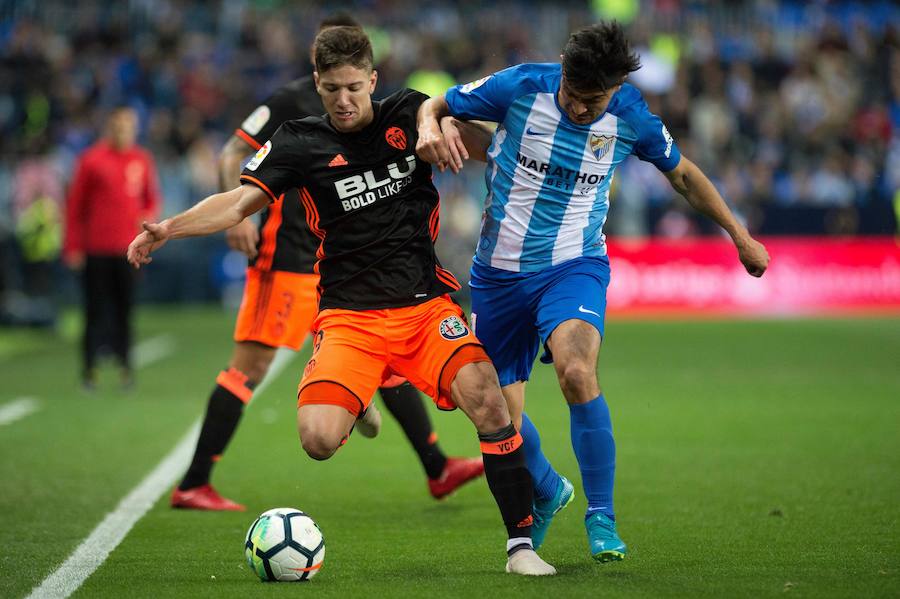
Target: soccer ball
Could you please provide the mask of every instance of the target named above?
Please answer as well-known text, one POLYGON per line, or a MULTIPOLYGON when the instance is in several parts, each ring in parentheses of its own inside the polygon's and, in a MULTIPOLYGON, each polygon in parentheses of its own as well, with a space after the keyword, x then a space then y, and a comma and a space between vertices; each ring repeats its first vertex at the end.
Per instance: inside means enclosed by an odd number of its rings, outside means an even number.
POLYGON ((245 542, 245 557, 249 566, 264 581, 303 581, 311 579, 320 569, 324 560, 325 548, 324 538, 317 524, 306 514, 299 510, 291 508, 276 508, 267 511, 260 515, 249 528, 245 542))

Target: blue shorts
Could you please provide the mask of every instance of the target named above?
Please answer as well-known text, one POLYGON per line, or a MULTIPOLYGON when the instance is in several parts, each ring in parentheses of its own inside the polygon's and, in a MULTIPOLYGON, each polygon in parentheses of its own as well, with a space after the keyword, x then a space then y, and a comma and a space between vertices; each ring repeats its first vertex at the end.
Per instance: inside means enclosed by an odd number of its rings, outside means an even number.
POLYGON ((535 359, 543 343, 545 351, 542 362, 549 363, 553 360, 545 342, 558 325, 566 320, 577 319, 591 323, 603 337, 606 305, 606 292, 610 279, 609 259, 605 256, 576 258, 538 272, 511 272, 487 266, 476 259, 473 263, 470 281, 472 300, 471 326, 477 337, 484 345, 497 370, 501 386, 528 380, 535 359))

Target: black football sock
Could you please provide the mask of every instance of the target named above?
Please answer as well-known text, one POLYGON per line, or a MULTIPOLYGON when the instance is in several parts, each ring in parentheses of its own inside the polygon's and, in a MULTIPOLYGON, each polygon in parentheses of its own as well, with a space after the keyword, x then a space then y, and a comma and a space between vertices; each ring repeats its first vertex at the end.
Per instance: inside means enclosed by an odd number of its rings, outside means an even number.
POLYGON ((217 384, 210 396, 200 434, 192 461, 178 489, 185 490, 208 484, 213 465, 218 459, 233 436, 242 415, 245 406, 252 396, 252 390, 247 381, 247 377, 235 369, 230 369, 221 373, 216 380, 217 384))
POLYGON ((439 478, 444 469, 447 459, 438 444, 436 434, 433 430, 431 422, 422 399, 416 388, 407 382, 395 387, 379 389, 381 396, 388 410, 399 423, 418 456, 427 475, 431 479, 439 478))
POLYGON ((515 543, 509 543, 507 548, 510 555, 518 550, 531 547, 531 537, 533 490, 531 477, 526 466, 524 450, 521 437, 511 423, 506 427, 493 433, 484 434, 479 433, 487 482, 499 508, 510 539, 515 539, 515 543))

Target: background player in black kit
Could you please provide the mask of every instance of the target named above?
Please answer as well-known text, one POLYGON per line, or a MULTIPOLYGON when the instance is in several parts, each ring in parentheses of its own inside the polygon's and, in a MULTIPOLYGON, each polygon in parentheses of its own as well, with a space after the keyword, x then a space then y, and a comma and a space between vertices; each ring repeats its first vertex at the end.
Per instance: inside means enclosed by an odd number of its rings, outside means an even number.
POLYGON ((374 105, 371 98, 377 80, 369 40, 359 28, 335 27, 318 34, 315 51, 316 83, 328 116, 286 122, 246 166, 240 188, 211 196, 187 211, 157 224, 147 224, 128 249, 129 261, 137 267, 150 261, 149 254, 171 238, 209 234, 234 225, 278 198, 286 189, 299 188, 311 229, 321 240, 316 268, 320 275, 320 311, 315 323, 315 348, 301 381, 298 396, 298 428, 304 450, 315 459, 326 460, 340 447, 386 374, 393 372, 406 377, 444 409, 461 408, 478 430, 487 479, 508 532, 506 571, 528 575, 550 575, 556 571, 533 551, 531 540, 531 480, 525 465, 521 435, 514 429, 491 362, 447 293, 460 287, 451 273, 442 268, 433 250, 439 227, 439 204, 429 165, 415 157, 416 113, 426 96, 405 89, 374 105))
MULTIPOLYGON (((264 211, 259 226, 249 218, 225 232, 230 247, 248 255, 247 281, 234 333, 235 344, 228 368, 219 374, 210 397, 192 462, 178 487, 174 489, 169 503, 176 508, 211 510, 243 510, 244 506, 223 497, 210 484, 211 471, 235 433, 245 406, 252 399, 252 390, 263 380, 279 346, 299 350, 307 335, 317 311, 316 287, 319 277, 313 272, 319 240, 308 228, 305 209, 295 188, 286 192, 264 211)), ((481 458, 448 457, 441 451, 424 404, 417 390, 402 377, 392 376, 382 384, 380 393, 388 409, 397 420, 416 452, 426 473, 429 491, 434 498, 441 499, 465 483, 483 474, 484 468, 481 458)), ((279 88, 247 117, 221 151, 219 165, 220 191, 238 188, 241 163, 264 144, 284 121, 322 114, 324 110, 313 77, 309 75, 294 80, 279 88)), ((358 425, 359 432, 367 436, 377 433, 380 417, 374 405, 358 425)), ((321 21, 318 30, 338 26, 359 26, 350 15, 339 13, 321 21)))

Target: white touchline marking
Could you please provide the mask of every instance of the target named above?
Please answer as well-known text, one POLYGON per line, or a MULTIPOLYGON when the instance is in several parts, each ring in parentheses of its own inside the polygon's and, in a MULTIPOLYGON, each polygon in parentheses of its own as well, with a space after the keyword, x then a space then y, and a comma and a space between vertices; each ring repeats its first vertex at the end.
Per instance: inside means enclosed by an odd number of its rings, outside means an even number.
POLYGON ((6 425, 10 424, 27 416, 39 409, 39 403, 36 399, 29 397, 21 397, 13 400, 0 406, 0 426, 6 425))
POLYGON ((163 334, 141 341, 134 346, 132 351, 133 357, 133 365, 136 369, 140 369, 150 365, 167 357, 174 352, 177 344, 174 336, 167 334, 163 334))
MULTIPOLYGON (((198 417, 172 451, 103 519, 91 533, 58 568, 45 578, 41 585, 33 590, 27 599, 64 599, 74 593, 93 572, 98 568, 125 537, 131 529, 152 507, 164 492, 173 486, 188 464, 192 456, 202 419, 198 417)), ((286 348, 279 348, 267 375, 253 393, 258 396, 268 385, 269 381, 275 380, 298 353, 286 348)))
POLYGON ((200 423, 198 418, 176 446, 137 487, 132 490, 101 522, 61 565, 44 580, 41 585, 33 590, 28 598, 68 598, 105 560, 127 534, 134 525, 155 503, 163 492, 172 485, 178 474, 191 457, 200 423))

